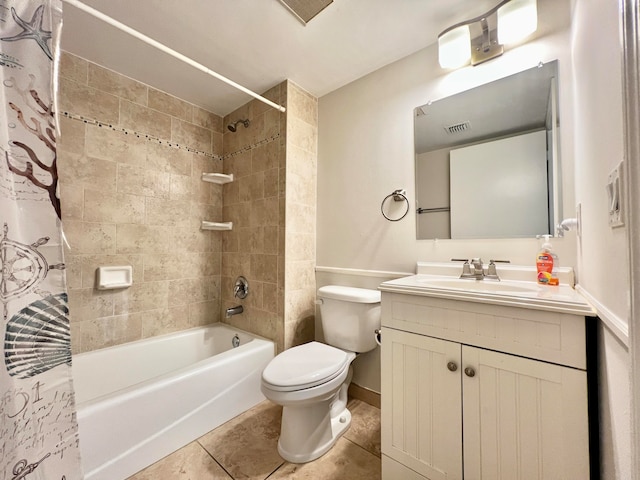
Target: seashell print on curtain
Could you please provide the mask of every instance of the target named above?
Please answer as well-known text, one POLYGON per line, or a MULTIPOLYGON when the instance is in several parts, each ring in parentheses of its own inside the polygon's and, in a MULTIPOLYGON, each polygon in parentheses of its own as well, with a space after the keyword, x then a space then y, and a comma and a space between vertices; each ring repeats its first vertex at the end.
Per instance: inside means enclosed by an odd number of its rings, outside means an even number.
POLYGON ((54 63, 62 17, 62 0, 0 0, 0 209, 0 325, 2 354, 0 358, 0 478, 7 480, 82 480, 71 370, 71 354, 66 283, 61 232, 56 149, 56 121, 54 107, 54 63))

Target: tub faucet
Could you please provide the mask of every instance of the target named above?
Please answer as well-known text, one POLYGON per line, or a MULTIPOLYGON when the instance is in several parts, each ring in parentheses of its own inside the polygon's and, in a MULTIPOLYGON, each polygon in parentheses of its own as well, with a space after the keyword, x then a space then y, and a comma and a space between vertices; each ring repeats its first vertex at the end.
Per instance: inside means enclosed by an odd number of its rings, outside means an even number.
POLYGON ((243 313, 243 308, 242 304, 237 306, 231 307, 226 309, 225 318, 229 318, 235 315, 243 313))

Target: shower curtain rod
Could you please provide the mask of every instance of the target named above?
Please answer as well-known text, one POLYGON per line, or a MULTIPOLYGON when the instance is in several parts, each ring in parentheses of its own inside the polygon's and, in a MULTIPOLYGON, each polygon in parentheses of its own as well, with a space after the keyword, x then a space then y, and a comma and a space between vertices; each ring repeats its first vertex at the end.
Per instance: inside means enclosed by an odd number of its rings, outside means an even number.
POLYGON ((77 0, 62 0, 65 2, 95 17, 140 40, 209 75, 237 89, 282 112, 286 111, 285 107, 281 106, 225 77, 182 54, 149 37, 93 8, 86 5, 77 0))

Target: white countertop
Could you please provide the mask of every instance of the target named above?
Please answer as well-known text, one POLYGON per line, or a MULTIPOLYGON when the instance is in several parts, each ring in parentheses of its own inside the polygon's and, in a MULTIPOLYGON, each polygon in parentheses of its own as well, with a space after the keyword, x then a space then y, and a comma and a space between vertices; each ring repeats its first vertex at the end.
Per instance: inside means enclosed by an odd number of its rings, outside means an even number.
POLYGON ((451 275, 454 271, 448 264, 421 262, 418 266, 418 274, 383 282, 378 288, 384 292, 400 293, 482 303, 533 309, 588 316, 595 316, 597 311, 569 284, 561 284, 557 286, 540 285, 535 281, 524 281, 520 278, 527 278, 525 274, 530 273, 531 267, 520 267, 509 265, 507 269, 498 267, 498 274, 502 277, 500 281, 488 279, 481 280, 467 279, 458 279, 462 268, 460 264, 455 266, 455 274, 451 275), (424 273, 420 272, 438 272, 438 274, 424 273))

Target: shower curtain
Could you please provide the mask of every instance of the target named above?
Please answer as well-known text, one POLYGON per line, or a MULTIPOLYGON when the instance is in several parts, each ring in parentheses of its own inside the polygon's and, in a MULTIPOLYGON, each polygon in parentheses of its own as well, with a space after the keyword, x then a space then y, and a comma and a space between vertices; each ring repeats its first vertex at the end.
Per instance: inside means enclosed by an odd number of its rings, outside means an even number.
POLYGON ((0 331, 3 336, 0 372, 0 478, 4 480, 73 480, 82 478, 71 371, 71 355, 65 272, 64 267, 56 159, 56 136, 54 102, 54 62, 62 19, 62 0, 0 0, 0 136, 0 331))

